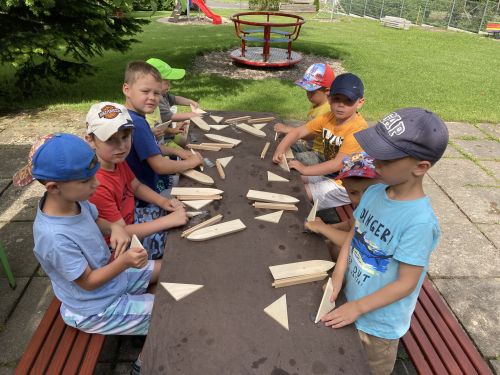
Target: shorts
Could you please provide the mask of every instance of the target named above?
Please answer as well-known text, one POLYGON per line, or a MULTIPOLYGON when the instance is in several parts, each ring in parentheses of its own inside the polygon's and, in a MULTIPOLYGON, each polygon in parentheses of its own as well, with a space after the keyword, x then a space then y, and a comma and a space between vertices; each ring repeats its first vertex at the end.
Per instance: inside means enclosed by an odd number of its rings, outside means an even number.
POLYGON ((313 201, 318 200, 318 210, 336 207, 346 205, 351 203, 348 195, 344 187, 337 184, 333 179, 323 176, 308 176, 308 183, 307 185, 310 189, 313 201))
POLYGON ((399 339, 386 339, 373 336, 359 330, 358 331, 359 336, 367 355, 370 368, 373 375, 390 375, 393 370, 397 356, 399 339))
MULTIPOLYGON (((167 237, 167 231, 160 231, 152 234, 146 237, 142 240, 142 244, 148 253, 148 259, 161 259, 163 255, 167 237)), ((134 220, 134 224, 138 224, 152 221, 164 215, 165 211, 159 207, 153 204, 149 204, 140 208, 136 206, 135 211, 134 220)))
POLYGON ((97 333, 105 335, 147 335, 149 327, 155 294, 145 293, 150 282, 154 266, 154 261, 149 261, 147 265, 143 269, 129 268, 124 271, 127 276, 127 284, 126 293, 122 295, 114 302, 103 311, 97 314, 89 316, 84 316, 71 311, 63 306, 61 306, 61 315, 66 324, 88 333, 97 333))

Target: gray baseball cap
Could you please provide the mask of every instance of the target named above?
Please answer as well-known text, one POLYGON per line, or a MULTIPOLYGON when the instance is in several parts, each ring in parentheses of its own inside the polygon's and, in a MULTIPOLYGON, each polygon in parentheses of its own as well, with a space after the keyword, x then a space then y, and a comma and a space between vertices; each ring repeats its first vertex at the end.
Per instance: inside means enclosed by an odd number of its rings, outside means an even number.
POLYGON ((440 159, 446 149, 448 142, 448 130, 445 124, 437 115, 432 112, 422 108, 403 108, 395 111, 386 116, 374 126, 358 132, 354 134, 354 136, 366 153, 375 159, 382 160, 392 160, 409 156, 434 163, 440 159))

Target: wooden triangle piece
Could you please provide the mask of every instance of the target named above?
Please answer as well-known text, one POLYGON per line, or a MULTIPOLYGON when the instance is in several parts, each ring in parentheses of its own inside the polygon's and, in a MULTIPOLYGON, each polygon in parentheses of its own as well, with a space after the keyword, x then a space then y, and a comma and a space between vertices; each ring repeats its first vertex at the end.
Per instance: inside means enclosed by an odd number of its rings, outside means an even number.
POLYGON ((250 125, 246 124, 237 124, 236 127, 241 130, 258 137, 262 138, 266 137, 266 133, 261 130, 257 129, 254 127, 250 125))
POLYGON ((256 220, 259 220, 274 223, 279 223, 281 217, 284 211, 282 210, 271 213, 255 217, 256 220))
POLYGON ((209 125, 210 128, 216 130, 220 131, 221 130, 229 126, 230 125, 209 125))
POLYGON ((314 202, 313 206, 306 220, 307 222, 311 222, 315 220, 316 216, 317 209, 319 200, 317 198, 314 202))
POLYGON ((224 191, 218 189, 212 188, 190 187, 173 187, 171 191, 171 195, 177 196, 182 195, 184 196, 189 195, 206 196, 215 195, 219 195, 224 193, 224 191))
POLYGON ((269 171, 268 170, 267 175, 268 181, 279 182, 289 182, 289 180, 276 174, 273 173, 269 171))
POLYGON ((203 287, 203 285, 192 284, 170 283, 162 282, 161 284, 170 295, 177 301, 182 299, 203 287))
POLYGON ((247 194, 247 198, 252 200, 264 202, 271 202, 291 204, 298 203, 299 199, 295 198, 295 197, 283 194, 273 193, 262 191, 253 190, 249 190, 247 194))
POLYGON ((262 124, 254 124, 252 125, 255 129, 260 130, 268 124, 266 123, 262 124))
POLYGON ((330 278, 329 278, 326 285, 318 311, 315 319, 315 323, 318 323, 323 316, 328 313, 335 308, 335 301, 333 302, 329 301, 333 291, 332 279, 330 278))
POLYGON ((268 306, 263 311, 279 323, 283 327, 287 330, 289 330, 288 319, 287 308, 286 297, 286 293, 284 295, 268 306))
POLYGON ((203 241, 214 238, 233 233, 238 232, 245 229, 246 227, 240 219, 229 221, 222 223, 206 227, 195 231, 187 236, 187 240, 198 241, 203 241))
POLYGON ((180 173, 182 174, 182 175, 187 177, 202 184, 207 185, 212 185, 214 184, 214 180, 209 176, 193 169, 191 169, 180 173))
POLYGON ((131 242, 129 248, 139 248, 144 249, 143 245, 142 244, 138 238, 134 233, 132 236, 131 242))
MULTIPOLYGON (((223 120, 223 117, 213 115, 209 116, 218 124, 223 120)), ((228 125, 221 125, 225 127, 228 125)), ((219 128, 218 130, 220 130, 219 128)))
POLYGON ((285 154, 286 159, 293 159, 295 158, 293 153, 291 149, 292 148, 288 148, 285 154))
POLYGON ((182 201, 185 205, 190 207, 196 210, 198 210, 204 207, 210 203, 214 201, 212 200, 191 200, 187 201, 182 201))
POLYGON ((287 161, 286 156, 284 153, 282 156, 282 160, 280 164, 279 165, 282 169, 288 172, 290 172, 290 171, 287 161))
POLYGON ((200 117, 192 117, 191 120, 196 125, 200 128, 205 131, 210 131, 210 128, 208 124, 200 117))
POLYGON ((207 112, 198 107, 199 108, 195 108, 191 103, 190 107, 192 112, 199 114, 206 114, 207 112))
POLYGON ((216 159, 219 160, 220 163, 225 169, 231 160, 232 160, 233 156, 228 156, 230 157, 220 158, 216 159))
POLYGON ((240 140, 228 137, 218 135, 214 134, 204 134, 207 138, 213 141, 220 142, 230 143, 235 145, 235 146, 242 142, 240 140))
POLYGON ((269 268, 275 280, 292 277, 299 276, 322 273, 327 271, 333 267, 334 263, 330 261, 322 260, 311 260, 307 261, 297 262, 292 263, 270 266, 269 268))

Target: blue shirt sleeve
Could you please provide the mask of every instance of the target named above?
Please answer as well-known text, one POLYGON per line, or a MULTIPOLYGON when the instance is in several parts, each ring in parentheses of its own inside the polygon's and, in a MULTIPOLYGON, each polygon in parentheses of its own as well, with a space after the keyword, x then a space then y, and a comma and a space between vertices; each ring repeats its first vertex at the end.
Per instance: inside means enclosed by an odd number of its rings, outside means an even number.
POLYGON ((425 267, 428 265, 430 255, 436 246, 439 238, 439 227, 434 223, 423 223, 414 225, 407 229, 402 235, 399 244, 394 253, 393 258, 401 262, 412 265, 425 267))
POLYGON ((54 239, 53 245, 50 250, 46 255, 47 259, 58 272, 68 281, 73 281, 79 278, 84 272, 88 265, 88 263, 79 246, 74 242, 70 240, 65 236, 61 235, 56 235, 54 239))

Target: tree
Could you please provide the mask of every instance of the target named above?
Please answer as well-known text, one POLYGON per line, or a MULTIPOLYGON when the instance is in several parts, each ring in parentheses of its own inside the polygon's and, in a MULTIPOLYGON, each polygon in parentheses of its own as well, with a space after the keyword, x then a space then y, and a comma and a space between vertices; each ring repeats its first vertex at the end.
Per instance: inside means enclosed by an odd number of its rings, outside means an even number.
POLYGON ((64 82, 73 82, 78 75, 91 73, 89 60, 96 56, 100 56, 105 50, 126 51, 136 40, 132 38, 149 21, 123 16, 123 11, 128 9, 130 0, 0 0, 0 63, 12 64, 16 69, 16 77, 23 90, 28 91, 37 80, 54 78, 64 82))

